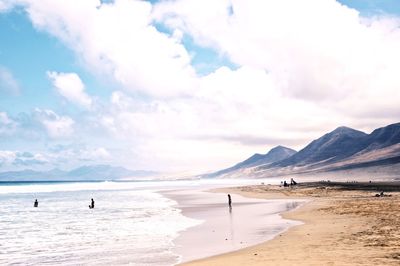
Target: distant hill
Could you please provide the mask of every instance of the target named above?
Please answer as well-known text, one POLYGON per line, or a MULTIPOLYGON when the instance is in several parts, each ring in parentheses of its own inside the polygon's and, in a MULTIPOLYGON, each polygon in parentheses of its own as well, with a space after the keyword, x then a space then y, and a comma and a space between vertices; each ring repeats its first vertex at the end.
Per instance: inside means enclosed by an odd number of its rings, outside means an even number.
POLYGON ((233 172, 240 169, 261 165, 269 165, 275 162, 281 161, 295 154, 296 152, 295 150, 282 146, 275 147, 265 154, 260 154, 256 153, 247 159, 229 168, 221 170, 217 172, 207 175, 207 177, 214 177, 233 172))
POLYGON ((267 155, 256 154, 244 161, 230 168, 206 175, 208 177, 251 177, 255 178, 262 177, 301 174, 320 173, 347 170, 362 169, 374 167, 374 173, 379 174, 380 167, 385 167, 385 171, 400 172, 400 123, 396 123, 375 130, 370 134, 346 127, 340 127, 311 142, 298 152, 293 152, 289 156, 275 157, 277 159, 271 161, 262 159, 267 155))
POLYGON ((108 165, 92 165, 88 166, 84 166, 68 171, 64 171, 59 169, 55 169, 48 171, 35 171, 31 170, 15 171, 4 172, 0 173, 0 181, 76 181, 113 180, 126 178, 138 179, 158 174, 155 172, 138 170, 134 171, 121 167, 116 167, 108 165))

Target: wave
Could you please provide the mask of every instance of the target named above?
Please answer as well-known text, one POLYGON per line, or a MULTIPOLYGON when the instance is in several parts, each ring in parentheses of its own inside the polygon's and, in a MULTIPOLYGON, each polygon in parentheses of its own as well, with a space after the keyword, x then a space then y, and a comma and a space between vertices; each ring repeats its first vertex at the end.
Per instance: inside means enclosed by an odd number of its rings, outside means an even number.
POLYGON ((0 184, 0 194, 21 193, 46 193, 51 192, 74 191, 81 191, 104 190, 121 190, 134 189, 138 187, 137 183, 131 182, 123 183, 121 182, 106 181, 102 182, 37 182, 15 183, 0 184))

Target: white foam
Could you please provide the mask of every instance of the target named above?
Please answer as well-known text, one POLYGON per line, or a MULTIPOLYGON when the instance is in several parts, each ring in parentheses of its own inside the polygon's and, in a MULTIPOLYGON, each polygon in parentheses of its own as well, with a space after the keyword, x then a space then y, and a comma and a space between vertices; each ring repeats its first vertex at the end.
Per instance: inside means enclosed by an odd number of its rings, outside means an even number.
MULTIPOLYGON (((174 246, 172 240, 176 238, 181 231, 201 223, 200 220, 188 218, 182 215, 180 210, 174 207, 177 203, 157 193, 158 190, 172 190, 178 188, 199 188, 218 187, 230 185, 257 184, 262 180, 187 180, 180 181, 118 182, 38 183, 0 184, 0 264, 37 265, 47 264, 52 265, 75 265, 79 264, 88 265, 119 265, 123 264, 140 265, 174 265, 180 257, 172 252, 174 246), (95 209, 89 210, 90 197, 95 199, 95 209), (39 208, 33 208, 33 202, 36 197, 39 201, 39 208)), ((269 179, 269 183, 275 182, 269 179)))
MULTIPOLYGON (((97 182, 52 182, 44 183, 46 182, 34 183, 9 183, 6 185, 0 183, 0 194, 21 193, 45 193, 52 192, 75 191, 107 190, 131 190, 147 188, 161 189, 162 190, 187 187, 191 188, 196 187, 214 187, 231 186, 247 184, 260 184, 264 180, 234 179, 203 179, 201 180, 191 180, 169 181, 154 181, 132 182, 115 182, 111 181, 97 182)), ((274 184, 279 184, 279 179, 268 179, 265 183, 274 184)))
POLYGON ((29 193, 13 193, 0 195, 0 203, 2 207, 0 211, 0 264, 40 265, 44 264, 57 265, 75 265, 79 264, 102 265, 108 264, 115 265, 125 264, 138 265, 173 265, 178 259, 178 255, 171 253, 173 245, 171 241, 177 236, 179 232, 200 222, 186 217, 181 214, 179 210, 173 207, 176 203, 150 190, 125 190, 114 190, 94 190, 97 184, 64 184, 60 185, 53 185, 49 188, 44 185, 40 185, 31 190, 39 200, 39 208, 33 208, 33 199, 29 193), (91 210, 87 207, 92 196, 95 200, 95 209, 91 210), (81 188, 91 188, 90 192, 81 188), (58 192, 48 192, 54 189, 58 192))

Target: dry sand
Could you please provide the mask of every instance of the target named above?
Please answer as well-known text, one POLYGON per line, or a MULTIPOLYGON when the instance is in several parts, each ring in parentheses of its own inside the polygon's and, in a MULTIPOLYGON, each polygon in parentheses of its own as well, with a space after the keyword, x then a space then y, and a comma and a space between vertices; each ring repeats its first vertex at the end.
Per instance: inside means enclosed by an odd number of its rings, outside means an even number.
POLYGON ((300 208, 283 214, 284 218, 304 221, 303 225, 290 228, 289 230, 273 239, 262 244, 236 251, 184 264, 189 266, 202 265, 228 265, 232 266, 239 265, 400 265, 400 192, 400 183, 383 184, 373 183, 309 183, 300 185, 293 188, 286 188, 274 186, 251 186, 220 190, 218 192, 227 192, 240 194, 244 196, 258 198, 306 198, 312 200, 300 208), (380 190, 389 191, 390 197, 377 197, 373 196, 380 190))

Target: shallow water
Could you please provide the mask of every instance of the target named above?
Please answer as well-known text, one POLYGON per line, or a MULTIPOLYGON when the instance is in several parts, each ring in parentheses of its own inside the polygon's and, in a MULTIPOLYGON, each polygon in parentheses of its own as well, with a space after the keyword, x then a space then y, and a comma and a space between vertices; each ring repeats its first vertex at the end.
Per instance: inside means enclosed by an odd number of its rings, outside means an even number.
POLYGON ((203 180, 202 181, 118 182, 56 182, 0 183, 0 265, 161 265, 174 265, 181 259, 174 245, 174 240, 185 230, 203 223, 204 217, 189 218, 183 215, 176 202, 160 194, 159 191, 187 188, 210 188, 231 185, 258 183, 260 181, 203 180), (89 210, 90 198, 95 199, 95 208, 89 210), (38 208, 32 207, 36 197, 40 203, 38 208))
POLYGON ((178 255, 171 252, 173 245, 171 241, 183 230, 200 222, 186 217, 172 206, 176 203, 151 190, 120 189, 114 190, 99 190, 99 184, 60 184, 40 185, 35 190, 42 191, 58 190, 54 192, 35 192, 34 184, 25 189, 30 193, 21 193, 21 188, 1 187, 0 200, 0 264, 42 265, 46 264, 69 265, 86 264, 93 265, 115 265, 120 264, 143 265, 172 265, 178 261, 178 255), (95 199, 95 209, 89 209, 90 197, 95 199), (33 202, 36 197, 39 202, 39 208, 33 208, 33 202), (6 188, 14 193, 5 193, 6 188))

